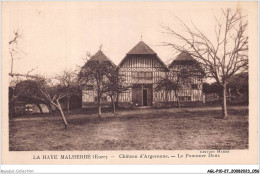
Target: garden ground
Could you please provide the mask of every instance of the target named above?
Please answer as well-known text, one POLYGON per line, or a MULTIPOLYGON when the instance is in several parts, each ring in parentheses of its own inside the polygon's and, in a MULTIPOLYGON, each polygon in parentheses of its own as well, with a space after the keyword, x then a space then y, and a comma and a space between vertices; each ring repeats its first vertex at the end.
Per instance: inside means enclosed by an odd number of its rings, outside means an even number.
POLYGON ((97 115, 90 112, 82 113, 71 112, 67 117, 70 129, 65 131, 61 116, 57 115, 46 115, 28 116, 12 118, 9 122, 9 149, 12 151, 32 151, 53 150, 57 151, 74 150, 188 150, 211 149, 244 149, 248 148, 248 106, 233 106, 229 108, 229 120, 219 119, 221 115, 221 107, 215 107, 191 108, 147 109, 119 110, 116 115, 107 112, 102 115, 102 119, 97 118, 97 115))

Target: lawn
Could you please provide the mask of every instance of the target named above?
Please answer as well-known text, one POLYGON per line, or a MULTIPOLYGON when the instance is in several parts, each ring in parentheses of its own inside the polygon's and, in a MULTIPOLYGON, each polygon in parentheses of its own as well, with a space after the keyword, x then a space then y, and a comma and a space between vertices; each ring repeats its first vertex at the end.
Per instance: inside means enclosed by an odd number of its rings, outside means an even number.
POLYGON ((248 149, 248 107, 245 106, 229 107, 229 119, 225 120, 217 118, 222 114, 220 108, 216 107, 194 108, 152 109, 123 110, 118 112, 116 116, 111 113, 104 113, 101 120, 94 114, 83 114, 77 113, 67 115, 69 126, 69 131, 65 130, 60 116, 46 116, 24 117, 14 118, 9 121, 9 137, 10 141, 9 143, 11 151, 31 151, 54 150, 52 151, 65 150, 188 150, 211 149, 248 149))

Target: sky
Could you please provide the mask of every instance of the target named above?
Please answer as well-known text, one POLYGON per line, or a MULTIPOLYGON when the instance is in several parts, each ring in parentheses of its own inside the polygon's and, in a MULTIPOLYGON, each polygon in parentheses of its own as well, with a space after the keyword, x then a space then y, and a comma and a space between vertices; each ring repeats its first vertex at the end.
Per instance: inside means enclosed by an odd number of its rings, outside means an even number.
MULTIPOLYGON (((9 40, 13 39, 13 33, 18 29, 22 36, 17 43, 17 47, 22 51, 19 54, 20 59, 14 61, 14 72, 19 73, 26 73, 32 69, 36 68, 32 73, 51 75, 57 74, 66 69, 73 70, 80 66, 84 66, 86 51, 93 55, 97 52, 102 44, 102 50, 117 66, 124 57, 141 39, 155 51, 162 60, 168 64, 177 56, 173 49, 161 45, 169 39, 169 35, 165 34, 162 26, 178 27, 174 15, 186 23, 190 25, 191 21, 208 35, 212 35, 214 27, 214 14, 218 14, 224 2, 213 4, 207 3, 201 4, 188 2, 184 3, 178 2, 83 2, 10 2, 2 4, 3 12, 3 17, 5 30, 8 34, 9 40)), ((237 3, 231 3, 231 7, 236 7, 237 3)))

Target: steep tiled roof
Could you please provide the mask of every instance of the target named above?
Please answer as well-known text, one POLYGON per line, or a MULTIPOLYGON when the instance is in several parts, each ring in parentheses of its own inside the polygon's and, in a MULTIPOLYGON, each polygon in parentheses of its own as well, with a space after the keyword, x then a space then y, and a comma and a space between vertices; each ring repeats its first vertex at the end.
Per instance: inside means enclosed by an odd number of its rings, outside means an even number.
POLYGON ((139 54, 151 54, 156 55, 156 53, 146 44, 142 41, 141 40, 138 44, 127 53, 128 55, 139 54))
POLYGON ((104 62, 109 62, 113 65, 115 65, 100 49, 98 52, 89 59, 89 62, 93 61, 104 62))
POLYGON ((188 52, 184 52, 184 51, 180 53, 174 61, 195 61, 195 60, 188 52))
POLYGON ((139 42, 139 43, 130 50, 119 64, 118 67, 121 67, 123 63, 127 60, 129 56, 134 55, 151 55, 155 57, 155 59, 163 65, 164 68, 168 70, 167 66, 164 63, 158 56, 157 53, 152 50, 147 44, 142 41, 139 42))
POLYGON ((177 64, 187 64, 194 63, 198 62, 187 52, 184 52, 184 51, 180 53, 172 62, 169 66, 170 67, 172 67, 172 65, 177 64))

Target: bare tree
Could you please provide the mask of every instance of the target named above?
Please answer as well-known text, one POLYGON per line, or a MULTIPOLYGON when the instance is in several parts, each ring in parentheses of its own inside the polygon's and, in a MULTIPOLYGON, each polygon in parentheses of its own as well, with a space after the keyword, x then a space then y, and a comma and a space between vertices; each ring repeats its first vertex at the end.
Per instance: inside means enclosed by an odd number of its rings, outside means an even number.
POLYGON ((115 68, 107 61, 88 61, 84 66, 78 75, 79 83, 83 85, 83 86, 88 83, 89 83, 94 86, 94 90, 96 90, 98 103, 98 117, 101 117, 101 100, 102 96, 105 92, 105 90, 104 90, 108 80, 107 75, 108 74, 112 71, 111 70, 115 68))
POLYGON ((31 100, 44 103, 49 106, 51 107, 52 105, 56 107, 60 112, 65 126, 65 129, 68 129, 68 123, 63 111, 62 107, 60 103, 60 100, 66 97, 69 93, 68 89, 61 84, 58 83, 56 79, 47 78, 39 75, 38 74, 37 78, 33 78, 32 80, 27 80, 20 82, 19 89, 17 87, 16 92, 17 93, 18 92, 23 98, 26 97, 31 100))
POLYGON ((65 70, 59 74, 55 77, 57 80, 60 86, 61 87, 65 89, 68 94, 66 97, 67 107, 67 111, 69 114, 70 110, 70 100, 73 95, 78 95, 80 90, 79 86, 77 82, 77 76, 76 72, 68 70, 65 70))
POLYGON ((189 71, 185 68, 183 68, 178 71, 173 72, 175 73, 176 81, 174 81, 174 85, 173 88, 175 95, 177 103, 177 106, 180 107, 179 92, 180 90, 188 87, 189 88, 191 87, 189 86, 191 83, 192 75, 193 75, 192 71, 189 71))
MULTIPOLYGON (((165 90, 166 94, 166 101, 168 105, 169 98, 168 100, 168 95, 172 90, 177 91, 179 87, 177 83, 178 82, 173 82, 172 79, 171 81, 167 75, 166 77, 158 81, 158 83, 156 87, 155 88, 156 92, 157 91, 165 90)), ((175 95, 177 99, 177 103, 179 107, 179 101, 177 96, 177 92, 175 92, 175 95)))
POLYGON ((110 97, 113 110, 113 114, 114 113, 116 112, 116 108, 114 100, 114 97, 118 97, 119 94, 126 91, 131 87, 125 83, 124 84, 125 80, 124 75, 119 74, 118 69, 112 68, 110 68, 108 74, 107 72, 106 76, 108 80, 104 82, 104 87, 103 91, 110 97))
MULTIPOLYGON (((35 81, 33 80, 23 80, 19 82, 18 82, 13 89, 13 99, 16 101, 21 101, 27 104, 35 104, 39 109, 41 113, 43 113, 42 109, 40 105, 40 104, 44 104, 48 107, 50 114, 51 112, 51 107, 48 101, 41 97, 40 96, 39 92, 37 89, 37 85, 35 81)), ((9 91, 11 88, 12 87, 9 87, 9 91)))
POLYGON ((22 37, 22 36, 19 31, 20 30, 16 30, 15 32, 14 30, 14 35, 12 39, 9 42, 9 51, 11 58, 11 66, 10 75, 14 74, 13 73, 14 60, 17 58, 15 58, 19 52, 18 48, 17 47, 18 40, 22 37))
POLYGON ((220 18, 215 17, 216 24, 215 27, 215 35, 210 36, 206 36, 201 30, 194 25, 191 27, 184 23, 178 18, 176 18, 183 31, 179 32, 174 28, 165 26, 163 27, 167 33, 176 40, 173 42, 168 42, 163 45, 170 46, 176 50, 180 51, 184 51, 188 52, 203 65, 204 69, 207 74, 207 76, 215 79, 218 85, 222 86, 222 104, 223 118, 228 118, 226 96, 226 91, 227 85, 231 78, 238 72, 242 71, 248 67, 248 40, 247 29, 248 25, 247 16, 243 16, 241 10, 237 8, 234 12, 230 9, 222 10, 220 18))
POLYGON ((62 107, 60 103, 60 100, 68 96, 69 94, 69 92, 67 88, 57 82, 57 80, 55 79, 40 77, 35 80, 37 87, 37 89, 40 93, 41 98, 48 101, 59 110, 63 120, 65 127, 65 129, 68 129, 68 123, 63 111, 62 107))
POLYGON ((155 89, 156 91, 165 90, 166 92, 166 98, 167 104, 169 100, 168 98, 168 94, 172 91, 174 91, 175 99, 176 97, 177 106, 180 107, 179 94, 180 90, 182 90, 186 88, 190 89, 191 88, 190 84, 191 84, 193 78, 203 78, 204 76, 204 72, 199 68, 198 68, 196 62, 194 65, 190 65, 182 67, 182 68, 177 70, 175 69, 169 72, 166 76, 166 77, 158 81, 158 84, 155 89))
POLYGON ((21 31, 17 29, 18 30, 13 31, 14 35, 10 41, 9 42, 9 51, 11 58, 11 67, 10 71, 9 76, 13 77, 17 77, 34 78, 38 78, 38 76, 32 75, 29 74, 38 67, 33 68, 26 73, 23 74, 19 73, 15 73, 14 70, 14 64, 15 60, 21 59, 21 55, 24 54, 25 54, 18 46, 18 42, 22 37, 21 31))

